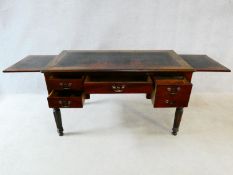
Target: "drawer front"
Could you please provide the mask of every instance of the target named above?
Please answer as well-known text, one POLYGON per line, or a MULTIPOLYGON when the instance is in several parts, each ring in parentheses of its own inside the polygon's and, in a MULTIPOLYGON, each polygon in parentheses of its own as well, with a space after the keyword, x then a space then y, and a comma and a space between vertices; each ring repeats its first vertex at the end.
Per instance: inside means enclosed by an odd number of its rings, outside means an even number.
POLYGON ((181 98, 173 97, 157 96, 155 99, 154 103, 154 107, 187 107, 188 105, 189 99, 189 95, 185 95, 181 98))
POLYGON ((79 97, 62 97, 50 96, 47 98, 48 102, 50 108, 82 108, 83 106, 83 105, 85 98, 84 94, 83 94, 79 97))
POLYGON ((87 76, 84 82, 84 91, 88 94, 103 94, 108 93, 106 94, 125 93, 151 93, 153 89, 153 83, 149 75, 143 74, 138 75, 128 74, 103 74, 100 75, 95 75, 87 76))
POLYGON ((157 96, 164 96, 168 97, 171 96, 176 97, 174 96, 178 97, 183 96, 185 94, 189 94, 191 93, 192 85, 191 83, 186 83, 188 84, 178 85, 157 85, 156 88, 156 92, 157 96))
POLYGON ((107 93, 113 93, 111 94, 118 93, 151 93, 153 89, 153 84, 149 82, 139 82, 141 83, 133 82, 121 82, 123 83, 117 82, 84 82, 84 89, 86 93, 102 94, 107 93))
POLYGON ((60 90, 81 90, 83 86, 83 79, 79 78, 81 79, 47 79, 47 85, 49 89, 60 90))
POLYGON ((189 100, 192 87, 192 85, 193 84, 189 83, 185 85, 158 85, 152 94, 152 102, 153 100, 154 107, 187 107, 188 105, 189 100))

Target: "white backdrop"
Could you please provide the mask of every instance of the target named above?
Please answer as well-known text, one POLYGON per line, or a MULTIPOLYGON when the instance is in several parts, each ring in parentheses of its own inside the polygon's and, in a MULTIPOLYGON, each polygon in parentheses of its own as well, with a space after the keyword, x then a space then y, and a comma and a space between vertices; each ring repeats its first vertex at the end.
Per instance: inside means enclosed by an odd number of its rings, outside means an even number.
MULTIPOLYGON (((67 0, 0 0, 0 69, 2 70, 29 54, 56 54, 65 49, 172 49, 181 54, 206 54, 227 66, 228 68, 233 69, 233 1, 229 0, 150 0, 67 0)), ((6 74, 0 73, 0 94, 11 93, 39 93, 46 92, 43 76, 39 73, 34 73, 6 74)), ((232 73, 195 73, 193 77, 194 88, 194 92, 233 92, 233 78, 232 73)))

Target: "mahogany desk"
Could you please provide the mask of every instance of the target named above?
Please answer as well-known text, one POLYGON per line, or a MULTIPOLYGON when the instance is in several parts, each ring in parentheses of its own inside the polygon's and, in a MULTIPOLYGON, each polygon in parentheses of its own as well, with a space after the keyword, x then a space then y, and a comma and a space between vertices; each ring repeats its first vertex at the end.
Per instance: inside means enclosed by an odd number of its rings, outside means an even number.
POLYGON ((212 59, 205 55, 179 55, 171 50, 121 51, 105 51, 101 50, 97 51, 93 50, 79 51, 68 51, 63 51, 58 55, 30 55, 3 71, 4 72, 41 72, 44 74, 48 92, 48 105, 53 111, 59 136, 63 136, 63 129, 60 108, 82 108, 85 100, 90 98, 90 94, 106 94, 129 93, 145 93, 147 99, 151 99, 154 108, 172 107, 176 109, 172 132, 173 136, 177 134, 182 116, 183 108, 188 106, 188 104, 192 88, 191 80, 193 72, 201 71, 204 72, 230 72, 230 70, 212 59))

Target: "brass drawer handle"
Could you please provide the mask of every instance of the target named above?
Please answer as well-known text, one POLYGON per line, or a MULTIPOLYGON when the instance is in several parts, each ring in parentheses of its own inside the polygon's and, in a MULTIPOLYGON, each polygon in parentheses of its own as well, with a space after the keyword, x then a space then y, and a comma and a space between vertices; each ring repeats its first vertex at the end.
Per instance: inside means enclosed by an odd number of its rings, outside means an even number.
POLYGON ((166 104, 173 105, 175 104, 175 101, 166 100, 164 101, 166 104))
POLYGON ((167 90, 171 95, 176 95, 179 90, 180 92, 181 88, 180 87, 172 88, 173 87, 168 87, 167 90))
POLYGON ((116 84, 112 85, 112 87, 113 91, 118 93, 123 92, 124 88, 125 90, 125 85, 114 85, 116 84))
POLYGON ((60 82, 59 85, 65 90, 70 89, 72 85, 72 83, 60 82))
POLYGON ((65 100, 59 100, 59 105, 60 103, 61 107, 70 107, 71 101, 67 100, 69 101, 65 100))

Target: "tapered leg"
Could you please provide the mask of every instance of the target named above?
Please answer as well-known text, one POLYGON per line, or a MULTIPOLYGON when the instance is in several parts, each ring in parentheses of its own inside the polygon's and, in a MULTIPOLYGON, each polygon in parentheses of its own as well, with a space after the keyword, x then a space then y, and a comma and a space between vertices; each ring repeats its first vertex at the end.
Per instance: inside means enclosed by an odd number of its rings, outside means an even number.
POLYGON ((85 99, 90 99, 90 94, 85 94, 85 99))
POLYGON ((53 111, 54 116, 57 128, 57 132, 59 133, 59 136, 63 136, 63 128, 62 124, 61 113, 59 108, 54 108, 53 111))
POLYGON ((147 93, 146 96, 147 99, 151 99, 151 94, 149 93, 147 93))
POLYGON ((179 127, 182 117, 183 111, 183 107, 177 107, 176 109, 174 121, 173 126, 172 133, 173 135, 177 135, 178 130, 179 132, 179 127))

